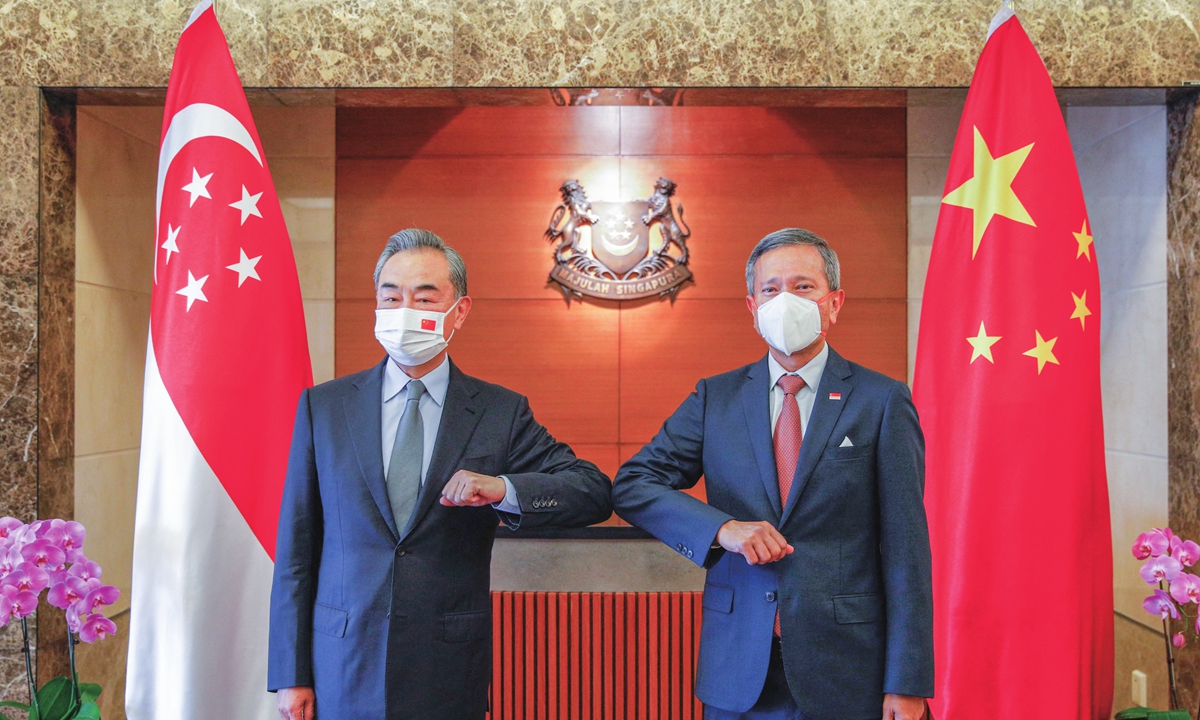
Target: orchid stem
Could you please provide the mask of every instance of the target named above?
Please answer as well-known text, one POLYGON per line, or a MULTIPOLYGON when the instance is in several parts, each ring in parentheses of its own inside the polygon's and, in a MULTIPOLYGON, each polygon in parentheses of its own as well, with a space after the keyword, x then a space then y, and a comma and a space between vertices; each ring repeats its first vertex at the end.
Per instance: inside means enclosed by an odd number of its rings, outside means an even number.
MULTIPOLYGON (((1171 710, 1179 709, 1179 705, 1171 635, 1169 631, 1169 623, 1168 618, 1163 616, 1163 629, 1167 658, 1169 677, 1169 683, 1171 695, 1171 710)), ((1160 590, 1163 589, 1163 584, 1160 580, 1159 585, 1160 590)))
POLYGON ((29 641, 29 636, 27 618, 23 616, 22 621, 23 643, 23 650, 31 697, 30 698, 30 706, 36 713, 37 717, 41 717, 40 709, 38 705, 36 686, 32 669, 31 652, 29 641))
POLYGON ((68 628, 68 647, 71 670, 72 697, 76 707, 81 706, 81 700, 76 666, 75 647, 76 641, 73 633, 68 628))

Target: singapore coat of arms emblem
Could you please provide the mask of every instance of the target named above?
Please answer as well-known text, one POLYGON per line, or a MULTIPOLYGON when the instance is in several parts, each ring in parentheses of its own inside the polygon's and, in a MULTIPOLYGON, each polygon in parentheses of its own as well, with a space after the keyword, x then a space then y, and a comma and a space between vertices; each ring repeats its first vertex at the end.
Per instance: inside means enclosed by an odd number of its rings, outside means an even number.
POLYGON ((687 241, 691 233, 683 218, 683 204, 672 204, 677 185, 665 176, 655 183, 653 194, 648 199, 623 202, 590 202, 579 180, 566 180, 560 188, 562 201, 553 212, 544 238, 557 244, 553 253, 555 264, 548 277, 561 290, 568 303, 572 298, 585 296, 613 300, 630 300, 659 296, 674 298, 682 285, 693 277, 687 265, 689 257, 687 241), (656 238, 651 231, 656 225, 658 230, 656 238))

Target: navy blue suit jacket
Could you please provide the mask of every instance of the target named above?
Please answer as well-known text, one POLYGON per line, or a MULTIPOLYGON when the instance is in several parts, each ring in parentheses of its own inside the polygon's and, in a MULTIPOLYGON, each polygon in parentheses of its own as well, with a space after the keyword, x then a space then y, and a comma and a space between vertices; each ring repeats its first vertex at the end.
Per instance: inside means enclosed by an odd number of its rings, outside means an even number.
POLYGON ((619 515, 707 569, 696 695, 706 704, 740 713, 754 706, 767 673, 776 607, 780 611, 784 664, 789 686, 801 710, 812 720, 879 719, 883 693, 933 696, 931 559, 923 498, 924 444, 907 385, 843 359, 831 348, 804 439, 788 504, 781 508, 769 413, 769 373, 767 360, 704 380, 664 424, 656 437, 619 470, 613 485, 614 506, 619 515), (711 549, 720 526, 729 520, 771 522, 795 548, 795 552, 774 564, 750 566, 741 555, 711 549), (705 476, 708 504, 679 491, 696 484, 705 476), (847 436, 854 445, 841 447, 847 436))
POLYGON ((458 469, 508 477, 519 495, 522 527, 587 526, 611 516, 611 483, 593 464, 579 459, 535 421, 524 396, 462 374, 453 364, 433 455, 413 518, 404 534, 396 528, 388 497, 381 450, 381 414, 384 362, 374 368, 305 390, 299 403, 280 516, 269 629, 268 689, 314 686, 320 720, 482 720, 486 712, 491 660, 490 559, 498 519, 494 509, 446 507, 437 502, 443 488, 458 469))

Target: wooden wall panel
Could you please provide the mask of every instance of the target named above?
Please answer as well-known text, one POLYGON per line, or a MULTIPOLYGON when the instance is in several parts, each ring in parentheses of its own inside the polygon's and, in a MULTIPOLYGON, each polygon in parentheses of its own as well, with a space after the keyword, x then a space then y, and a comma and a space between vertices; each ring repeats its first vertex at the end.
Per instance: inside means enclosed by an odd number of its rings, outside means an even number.
POLYGON ((336 285, 338 298, 373 298, 372 272, 387 239, 398 230, 412 226, 433 229, 462 254, 468 265, 469 289, 472 297, 544 300, 558 295, 547 287, 547 279, 553 264, 553 246, 542 237, 559 196, 558 189, 564 179, 577 178, 598 195, 618 196, 619 160, 615 158, 566 157, 528 158, 481 156, 401 159, 339 159, 337 166, 336 243, 336 285))
POLYGON ((619 107, 478 107, 444 108, 339 108, 337 112, 337 155, 343 158, 398 158, 432 156, 503 156, 518 155, 537 156, 590 155, 610 157, 620 154, 619 107))
POLYGON ((684 218, 694 234, 688 244, 693 256, 690 265, 696 278, 695 286, 687 288, 679 297, 745 297, 745 261, 756 242, 770 232, 785 227, 804 227, 827 239, 840 257, 844 288, 850 296, 864 298, 905 298, 907 293, 907 227, 906 160, 902 158, 838 158, 782 156, 689 156, 622 158, 621 189, 632 197, 645 197, 659 176, 665 175, 679 184, 677 197, 685 206, 684 218))
MULTIPOLYGON (((846 357, 902 380, 906 374, 906 197, 903 108, 525 108, 476 108, 338 109, 336 372, 341 375, 375 364, 383 355, 373 336, 371 271, 387 237, 405 226, 434 229, 465 256, 475 308, 450 350, 463 370, 527 395, 539 421, 610 475, 646 442, 700 379, 762 358, 766 350, 744 305, 744 259, 758 238, 780 227, 803 226, 827 238, 840 255, 848 302, 829 340, 846 357), (661 174, 675 179, 693 234, 690 245, 696 283, 683 288, 676 302, 565 303, 547 281, 552 247, 541 238, 563 179, 580 178, 593 201, 645 198, 661 174)), ((691 493, 704 498, 703 481, 691 493)))
POLYGON ((668 113, 653 107, 621 107, 620 150, 623 156, 647 155, 660 156, 698 155, 774 155, 834 157, 906 157, 906 108, 688 107, 672 108, 668 113))

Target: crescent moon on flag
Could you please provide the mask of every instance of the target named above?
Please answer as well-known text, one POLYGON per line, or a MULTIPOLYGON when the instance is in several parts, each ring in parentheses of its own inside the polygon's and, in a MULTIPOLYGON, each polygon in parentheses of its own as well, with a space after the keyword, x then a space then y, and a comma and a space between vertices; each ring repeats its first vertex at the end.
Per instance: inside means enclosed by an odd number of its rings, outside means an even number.
MULTIPOLYGON (((190 141, 207 137, 222 137, 243 146, 261 166, 263 162, 255 142, 246 127, 234 116, 223 108, 207 103, 195 103, 185 107, 173 116, 162 141, 159 158, 156 197, 155 252, 156 259, 159 241, 161 205, 166 175, 174 159, 190 141)), ((154 279, 157 284, 157 261, 154 265, 154 279)))
POLYGON ((632 240, 627 243, 618 245, 613 243, 608 240, 607 236, 602 236, 601 240, 606 249, 613 255, 618 257, 627 255, 635 249, 639 240, 636 236, 632 240))

